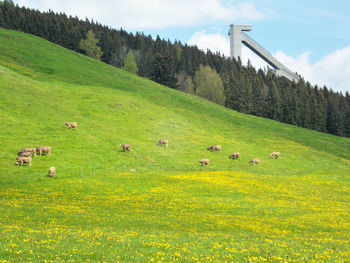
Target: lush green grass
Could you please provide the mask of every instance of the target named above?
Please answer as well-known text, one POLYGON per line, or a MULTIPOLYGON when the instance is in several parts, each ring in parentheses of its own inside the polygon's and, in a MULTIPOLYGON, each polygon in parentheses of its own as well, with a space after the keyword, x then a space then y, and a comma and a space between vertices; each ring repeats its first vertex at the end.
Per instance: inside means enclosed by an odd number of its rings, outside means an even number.
POLYGON ((193 96, 175 91, 75 53, 38 38, 18 32, 0 29, 0 213, 0 262, 71 262, 116 262, 213 262, 217 261, 238 262, 322 262, 344 262, 350 260, 350 140, 238 113, 193 96), (14 165, 17 151, 24 147, 34 147, 48 144, 53 148, 51 157, 43 156, 34 158, 32 167, 14 165), (79 122, 78 131, 68 130, 64 125, 65 120, 79 122), (222 152, 208 152, 205 148, 213 144, 222 144, 222 152), (157 141, 163 137, 169 140, 169 148, 156 146, 157 141), (132 152, 121 152, 120 143, 131 143, 132 152), (227 157, 234 151, 241 151, 241 159, 233 161, 227 157), (57 168, 56 178, 46 177, 50 165, 57 168), (202 158, 210 158, 210 167, 201 167, 197 160, 202 158), (281 159, 267 158, 271 151, 281 151, 281 159), (260 166, 249 165, 248 160, 259 157, 262 161, 260 166))

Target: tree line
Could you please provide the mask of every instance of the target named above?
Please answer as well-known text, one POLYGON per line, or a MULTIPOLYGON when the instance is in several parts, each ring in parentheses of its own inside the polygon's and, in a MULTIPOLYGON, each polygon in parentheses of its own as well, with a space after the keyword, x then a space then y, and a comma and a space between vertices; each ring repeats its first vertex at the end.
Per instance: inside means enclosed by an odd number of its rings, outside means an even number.
POLYGON ((56 13, 52 11, 43 12, 16 5, 10 0, 0 1, 0 27, 26 32, 38 36, 65 47, 87 55, 92 41, 96 47, 92 48, 92 54, 102 61, 117 67, 125 69, 169 87, 201 96, 232 109, 245 113, 272 119, 285 123, 329 133, 340 136, 350 137, 350 96, 348 92, 344 94, 332 91, 325 86, 321 87, 314 86, 302 79, 297 82, 292 82, 283 77, 277 77, 272 70, 256 70, 250 63, 243 65, 240 60, 228 58, 217 52, 199 50, 196 46, 190 46, 179 41, 172 42, 161 39, 158 35, 155 39, 140 32, 133 34, 121 29, 117 30, 88 19, 83 20, 61 13, 56 13))

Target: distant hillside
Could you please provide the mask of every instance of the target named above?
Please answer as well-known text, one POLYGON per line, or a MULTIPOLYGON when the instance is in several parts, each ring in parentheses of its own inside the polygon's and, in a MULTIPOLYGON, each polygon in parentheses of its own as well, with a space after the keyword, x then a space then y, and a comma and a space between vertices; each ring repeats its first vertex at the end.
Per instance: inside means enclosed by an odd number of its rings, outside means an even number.
MULTIPOLYGON (((268 152, 277 145, 291 154, 286 160, 293 168, 292 161, 301 157, 294 154, 293 149, 288 150, 290 141, 310 147, 316 151, 321 150, 324 154, 331 153, 341 158, 349 158, 348 146, 349 140, 326 135, 287 125, 282 125, 277 122, 238 113, 194 96, 160 86, 151 81, 136 76, 65 49, 35 37, 26 35, 20 32, 1 30, 0 66, 2 64, 2 91, 3 109, 10 130, 2 129, 3 134, 11 134, 15 136, 4 136, 14 142, 9 145, 12 153, 23 145, 46 137, 51 143, 58 139, 58 144, 66 145, 60 135, 64 134, 65 139, 70 140, 72 135, 62 125, 64 121, 78 121, 81 127, 78 132, 84 134, 88 129, 92 133, 91 141, 75 134, 76 142, 89 151, 89 147, 100 148, 106 158, 109 153, 101 149, 101 143, 105 142, 105 147, 120 148, 119 144, 125 141, 135 145, 136 150, 141 156, 134 158, 138 165, 146 164, 157 156, 146 157, 138 147, 145 151, 160 138, 166 137, 177 147, 171 147, 165 152, 156 147, 160 159, 169 157, 173 154, 191 158, 168 159, 167 163, 192 166, 203 153, 203 149, 212 144, 227 144, 223 151, 227 156, 236 147, 248 149, 254 147, 249 157, 253 157, 258 153, 268 152), (345 143, 343 148, 336 146, 341 142, 345 143), (27 132, 23 134, 23 126, 27 132), (179 152, 179 147, 185 151, 179 152), (21 122, 21 126, 14 125, 21 122), (95 138, 99 134, 99 139, 95 138)), ((227 165, 227 161, 219 157, 217 165, 221 170, 227 165)), ((129 156, 121 155, 123 162, 130 162, 129 156)), ((310 158, 318 160, 319 156, 310 158)))
POLYGON ((184 45, 179 42, 172 43, 158 38, 154 40, 149 36, 139 33, 134 35, 123 30, 116 30, 89 20, 82 21, 75 17, 68 17, 64 14, 57 14, 53 12, 42 13, 36 10, 16 6, 10 1, 0 1, 0 27, 22 31, 42 37, 50 41, 76 51, 84 53, 79 47, 79 41, 85 37, 88 30, 92 29, 99 40, 98 44, 103 52, 102 61, 117 67, 123 67, 125 57, 129 50, 133 50, 138 66, 138 74, 165 85, 187 92, 191 92, 192 81, 199 69, 199 65, 208 65, 219 74, 223 82, 225 93, 225 106, 238 111, 324 132, 340 136, 350 137, 350 95, 336 93, 325 87, 314 86, 303 80, 298 83, 293 83, 284 78, 278 78, 271 72, 265 74, 261 69, 257 72, 251 65, 242 66, 240 61, 235 61, 209 51, 205 52, 201 51, 196 47, 184 45), (167 74, 163 75, 156 69, 158 66, 166 70, 167 74))
POLYGON ((344 262, 349 259, 350 185, 350 139, 339 137, 236 112, 198 97, 171 89, 56 45, 38 37, 15 31, 0 29, 0 117, 1 121, 0 182, 0 262, 153 262, 220 262, 229 261, 240 262, 325 261, 344 262), (46 145, 52 146, 52 156, 38 156, 33 159, 31 167, 14 165, 19 149, 46 145), (78 121, 78 130, 69 130, 64 126, 65 121, 78 121), (206 148, 214 143, 222 146, 222 152, 209 152, 206 148), (50 166, 55 166, 58 172, 53 179, 46 176, 50 166), (162 138, 169 139, 169 147, 160 147, 155 144, 162 138), (120 143, 131 144, 131 152, 121 152, 120 143), (202 158, 210 159, 209 167, 202 167, 197 161, 202 158), (239 160, 229 159, 229 155, 237 150, 242 154, 239 160), (268 158, 272 150, 281 152, 281 159, 268 158), (261 158, 261 164, 254 166, 248 162, 253 158, 261 158))

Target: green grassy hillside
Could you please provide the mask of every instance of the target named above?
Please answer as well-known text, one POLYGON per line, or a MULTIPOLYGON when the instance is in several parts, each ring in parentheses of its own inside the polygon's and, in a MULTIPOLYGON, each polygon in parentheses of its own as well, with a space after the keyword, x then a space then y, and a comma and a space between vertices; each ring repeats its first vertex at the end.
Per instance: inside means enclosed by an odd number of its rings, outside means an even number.
POLYGON ((0 29, 0 212, 0 262, 147 262, 291 262, 343 262, 350 259, 350 140, 239 113, 199 98, 170 89, 68 50, 36 37, 18 32, 0 29), (15 165, 16 155, 21 148, 47 145, 52 146, 52 156, 36 156, 32 162, 32 167, 15 165), (78 131, 66 129, 64 121, 75 121, 79 123, 78 131), (220 143, 222 152, 207 152, 206 147, 220 143), (169 140, 169 148, 156 146, 157 141, 163 137, 169 140), (197 160, 202 158, 210 158, 210 167, 201 167, 197 160), (55 166, 58 172, 54 178, 47 177, 49 166, 55 166), (129 152, 121 152, 120 143, 129 143, 133 149, 129 152), (236 150, 241 153, 241 160, 232 160, 227 157, 236 150), (272 159, 267 156, 273 151, 281 152, 281 159, 272 159), (253 166, 248 163, 251 158, 261 158, 261 165, 253 166))

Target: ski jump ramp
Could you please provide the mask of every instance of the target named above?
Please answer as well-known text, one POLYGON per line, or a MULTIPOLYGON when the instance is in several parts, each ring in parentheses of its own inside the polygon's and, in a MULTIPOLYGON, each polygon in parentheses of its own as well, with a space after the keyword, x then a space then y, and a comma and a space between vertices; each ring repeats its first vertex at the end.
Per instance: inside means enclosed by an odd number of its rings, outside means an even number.
POLYGON ((292 81, 297 81, 300 79, 299 76, 294 73, 286 67, 275 58, 270 53, 251 38, 243 32, 252 30, 252 25, 241 25, 231 24, 229 33, 230 37, 230 54, 232 58, 238 59, 238 57, 241 57, 241 42, 245 45, 266 62, 275 69, 276 76, 283 76, 292 81))

